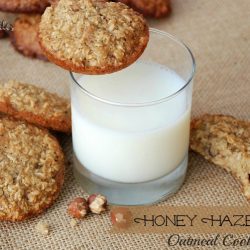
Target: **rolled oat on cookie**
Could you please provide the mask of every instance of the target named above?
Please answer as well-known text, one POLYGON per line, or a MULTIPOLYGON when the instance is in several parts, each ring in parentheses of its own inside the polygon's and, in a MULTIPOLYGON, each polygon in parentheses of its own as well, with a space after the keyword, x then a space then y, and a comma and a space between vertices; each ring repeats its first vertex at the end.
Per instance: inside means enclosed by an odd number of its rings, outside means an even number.
POLYGON ((100 74, 111 73, 122 69, 128 66, 138 59, 145 49, 149 39, 149 29, 145 19, 138 13, 131 9, 127 5, 120 3, 108 2, 104 0, 62 0, 46 9, 41 21, 39 32, 40 43, 43 50, 48 59, 58 65, 68 70, 75 72, 89 74, 100 74))
POLYGON ((24 120, 30 123, 50 129, 61 132, 71 133, 71 116, 70 103, 68 99, 61 97, 54 93, 51 93, 42 88, 38 87, 34 85, 22 83, 15 81, 10 81, 4 84, 0 84, 0 112, 1 112, 18 119, 24 120))
POLYGON ((58 196, 62 187, 64 179, 64 171, 65 165, 63 152, 58 142, 48 131, 22 121, 17 121, 11 118, 4 117, 0 117, 0 206, 0 220, 13 221, 20 221, 26 219, 44 212, 47 208, 51 206, 58 196))
POLYGON ((191 131, 190 146, 192 150, 202 155, 206 159, 218 166, 222 167, 238 179, 242 183, 243 192, 247 199, 250 200, 250 122, 239 120, 231 116, 223 115, 211 115, 207 114, 195 119, 191 123, 191 131))

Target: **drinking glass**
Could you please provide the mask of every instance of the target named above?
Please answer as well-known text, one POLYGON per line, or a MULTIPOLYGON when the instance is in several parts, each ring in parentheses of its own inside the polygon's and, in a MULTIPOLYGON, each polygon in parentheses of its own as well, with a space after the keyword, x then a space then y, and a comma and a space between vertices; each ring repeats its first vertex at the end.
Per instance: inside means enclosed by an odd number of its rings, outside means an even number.
POLYGON ((182 42, 170 34, 154 29, 150 29, 150 39, 147 47, 137 62, 127 68, 115 73, 99 76, 90 76, 78 74, 71 72, 72 127, 74 167, 74 174, 79 184, 89 193, 100 193, 107 196, 109 203, 123 205, 136 205, 151 204, 167 198, 180 188, 184 180, 188 164, 188 152, 193 79, 195 70, 195 60, 189 48, 182 42))

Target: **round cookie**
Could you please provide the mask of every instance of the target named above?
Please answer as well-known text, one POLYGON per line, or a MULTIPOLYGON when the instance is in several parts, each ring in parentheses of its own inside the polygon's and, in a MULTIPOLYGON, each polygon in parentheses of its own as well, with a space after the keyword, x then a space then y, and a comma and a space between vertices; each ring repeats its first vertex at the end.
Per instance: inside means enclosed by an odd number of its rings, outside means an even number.
POLYGON ((170 4, 170 0, 119 0, 119 1, 124 3, 131 7, 137 11, 141 13, 146 17, 148 17, 161 18, 166 16, 170 13, 171 9, 170 4))
POLYGON ((0 85, 0 112, 4 113, 17 119, 24 120, 30 123, 50 129, 61 132, 71 133, 71 116, 70 103, 68 99, 60 97, 56 94, 48 92, 44 89, 30 84, 21 83, 16 81, 10 81, 7 83, 0 85))
POLYGON ((39 128, 21 121, 16 121, 2 116, 0 119, 0 204, 0 220, 13 221, 20 221, 39 214, 52 205, 58 196, 62 187, 64 179, 64 156, 58 141, 45 130, 39 128))
POLYGON ((39 24, 41 19, 41 15, 21 15, 15 20, 14 25, 14 30, 10 34, 12 46, 19 52, 25 56, 34 58, 38 58, 43 60, 47 60, 41 49, 40 45, 38 41, 38 34, 39 24))
POLYGON ((122 69, 128 66, 138 59, 143 52, 149 40, 149 29, 147 24, 142 16, 122 3, 107 2, 103 0, 62 0, 46 9, 43 15, 40 25, 39 33, 40 43, 43 50, 48 59, 58 65, 70 71, 87 74, 100 74, 111 73, 122 69))
POLYGON ((49 6, 49 1, 47 0, 0 0, 0 11, 16 13, 43 13, 47 6, 49 6))

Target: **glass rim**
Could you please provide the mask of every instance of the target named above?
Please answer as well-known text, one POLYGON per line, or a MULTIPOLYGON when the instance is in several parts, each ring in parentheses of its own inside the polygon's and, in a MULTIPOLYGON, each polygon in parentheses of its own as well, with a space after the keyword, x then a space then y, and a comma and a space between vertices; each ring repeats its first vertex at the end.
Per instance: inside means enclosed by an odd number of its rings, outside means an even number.
POLYGON ((180 39, 168 33, 154 28, 149 28, 150 32, 158 34, 162 36, 170 38, 172 40, 177 43, 181 46, 187 51, 191 58, 192 64, 192 68, 191 73, 188 79, 182 87, 170 95, 167 96, 156 100, 145 102, 141 102, 135 103, 137 102, 131 103, 126 103, 113 101, 97 96, 86 89, 80 85, 74 76, 75 73, 70 71, 70 75, 74 83, 80 87, 80 90, 90 97, 100 102, 115 106, 132 107, 137 107, 150 106, 164 102, 169 100, 176 96, 184 90, 192 81, 196 70, 196 66, 195 59, 191 51, 187 45, 180 39))

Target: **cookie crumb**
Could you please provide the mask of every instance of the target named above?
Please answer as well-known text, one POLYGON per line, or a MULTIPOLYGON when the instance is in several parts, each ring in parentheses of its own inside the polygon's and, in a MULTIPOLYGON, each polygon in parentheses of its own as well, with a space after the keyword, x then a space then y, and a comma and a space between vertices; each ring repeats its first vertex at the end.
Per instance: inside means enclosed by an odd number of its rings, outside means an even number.
POLYGON ((49 229, 49 225, 47 221, 39 221, 37 225, 36 224, 36 228, 37 232, 38 232, 43 235, 48 235, 50 230, 49 229))
POLYGON ((74 219, 71 219, 70 221, 70 225, 73 229, 74 228, 78 225, 78 221, 74 219))

